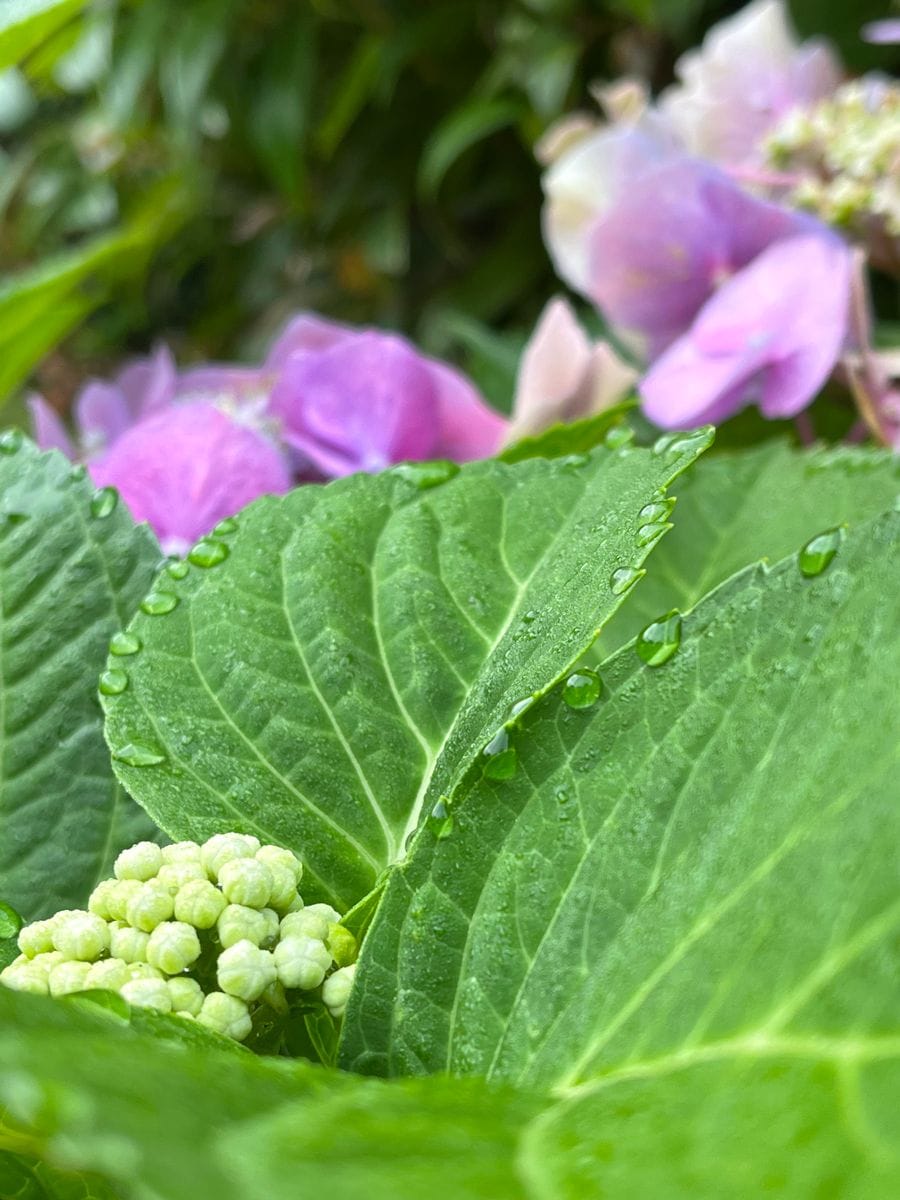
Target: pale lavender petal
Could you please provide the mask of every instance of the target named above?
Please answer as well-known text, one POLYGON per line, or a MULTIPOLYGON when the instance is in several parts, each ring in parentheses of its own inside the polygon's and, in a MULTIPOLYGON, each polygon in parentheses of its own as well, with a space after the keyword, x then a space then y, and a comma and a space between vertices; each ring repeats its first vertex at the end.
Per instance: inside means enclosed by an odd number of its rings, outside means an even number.
POLYGON ((175 391, 178 400, 203 399, 222 402, 240 407, 265 396, 275 381, 275 372, 258 368, 227 364, 206 364, 183 372, 178 376, 175 391))
POLYGON ((459 372, 443 363, 426 358, 437 394, 438 423, 437 440, 429 455, 464 462, 491 456, 496 453, 505 437, 507 429, 507 420, 486 404, 474 386, 459 372))
POLYGON ((861 32, 863 40, 873 44, 895 44, 900 43, 900 19, 888 19, 872 22, 864 26, 861 32))
POLYGON ((287 360, 271 395, 270 411, 281 423, 283 440, 327 475, 338 476, 357 471, 376 471, 402 460, 427 458, 435 452, 440 430, 438 388, 427 363, 403 338, 370 330, 350 335, 325 350, 297 352, 287 360))
POLYGON ((287 491, 292 483, 283 456, 267 438, 208 404, 175 405, 143 419, 123 434, 103 457, 89 467, 97 486, 116 486, 136 521, 148 521, 166 549, 183 547, 210 531, 219 520, 231 515, 262 494, 287 491))
POLYGON ((27 404, 31 418, 34 439, 41 450, 57 449, 71 459, 76 459, 76 452, 64 424, 58 414, 40 395, 35 394, 28 397, 27 404))
POLYGON ((117 385, 94 380, 89 382, 79 394, 74 403, 75 422, 85 455, 90 457, 102 451, 124 432, 133 423, 134 417, 123 393, 117 385))
POLYGON ((302 351, 313 351, 326 350, 341 342, 357 335, 358 331, 340 323, 309 313, 301 313, 290 320, 273 344, 266 358, 266 367, 282 367, 292 355, 302 351))
POLYGON ((124 368, 117 377, 116 383, 123 395, 133 420, 149 415, 160 410, 172 402, 175 394, 176 378, 176 367, 170 351, 165 345, 158 345, 150 357, 133 362, 124 368))
POLYGON ((672 345, 647 374, 640 388, 645 415, 664 428, 681 428, 724 419, 751 401, 769 418, 793 416, 811 402, 833 368, 844 344, 848 321, 851 257, 846 246, 836 236, 801 236, 777 242, 720 289, 704 307, 691 330, 672 345))
POLYGON ((698 160, 685 158, 644 174, 630 188, 627 196, 595 225, 591 236, 591 297, 613 324, 648 337, 652 357, 672 340, 684 332, 716 287, 745 266, 772 241, 813 228, 812 219, 750 196, 721 171, 698 160))

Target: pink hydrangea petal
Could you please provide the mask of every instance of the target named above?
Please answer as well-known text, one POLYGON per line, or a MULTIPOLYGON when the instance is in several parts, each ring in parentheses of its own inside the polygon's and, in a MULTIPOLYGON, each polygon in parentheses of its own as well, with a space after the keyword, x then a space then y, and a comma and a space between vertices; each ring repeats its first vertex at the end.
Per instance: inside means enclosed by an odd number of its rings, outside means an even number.
POLYGON ((234 404, 239 407, 258 399, 266 394, 274 381, 274 373, 263 369, 226 364, 207 364, 182 372, 178 377, 175 391, 178 399, 204 399, 234 404))
POLYGON ((286 492, 292 483, 283 456, 267 438, 207 403, 172 406, 133 425, 89 470, 97 486, 116 486, 136 521, 148 521, 165 548, 187 545, 209 531, 219 520, 231 515, 261 494, 286 492))
POLYGON ((28 398, 27 403, 32 423, 34 439, 41 450, 57 449, 71 459, 75 460, 76 454, 75 449, 63 422, 55 410, 40 395, 34 394, 28 398))
POLYGON ((133 421, 162 409, 174 400, 177 372, 170 350, 164 345, 158 345, 149 357, 130 363, 117 375, 116 384, 124 397, 133 421))
POLYGON ((895 44, 900 43, 900 19, 887 18, 882 20, 871 22, 864 26, 861 32, 863 40, 873 44, 895 44))
POLYGON ((81 391, 74 404, 75 423, 79 431, 85 453, 89 456, 104 449, 123 433, 133 421, 131 409, 123 393, 118 386, 92 379, 81 391))
POLYGON ((830 373, 840 355, 847 330, 850 287, 851 256, 847 248, 837 237, 808 235, 777 242, 721 288, 703 308, 691 330, 675 342, 649 371, 640 388, 645 414, 663 428, 680 428, 723 419, 754 400, 766 417, 791 417, 809 404, 830 373))
POLYGON ((401 337, 366 330, 347 337, 323 351, 300 351, 288 359, 271 394, 270 412, 281 421, 283 438, 325 474, 339 476, 359 470, 372 471, 406 459, 424 459, 434 454, 439 434, 438 391, 427 362, 401 337))
POLYGON ((461 373, 443 363, 428 359, 428 364, 437 395, 437 410, 438 430, 436 443, 429 453, 433 456, 464 462, 491 456, 496 453, 505 438, 507 430, 507 420, 485 403, 476 389, 461 373))
POLYGON ((290 320, 273 344, 266 358, 266 367, 283 367, 291 356, 302 351, 314 351, 325 350, 356 335, 357 331, 340 323, 309 313, 301 313, 290 320))
POLYGON ((774 241, 811 228, 811 219, 750 196, 718 169, 695 159, 683 158, 646 173, 631 186, 626 197, 595 225, 591 237, 591 298, 614 324, 648 337, 652 357, 686 329, 717 286, 774 241))

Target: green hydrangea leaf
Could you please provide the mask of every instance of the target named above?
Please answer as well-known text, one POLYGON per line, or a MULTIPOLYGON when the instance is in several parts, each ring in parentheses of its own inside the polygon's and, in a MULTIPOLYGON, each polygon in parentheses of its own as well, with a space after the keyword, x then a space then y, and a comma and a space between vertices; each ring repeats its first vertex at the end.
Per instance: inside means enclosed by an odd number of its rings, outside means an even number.
POLYGON ((97 679, 110 636, 127 623, 157 570, 161 553, 148 529, 135 527, 123 505, 112 496, 95 500, 91 481, 56 452, 42 454, 13 431, 0 440, 0 809, 0 896, 28 920, 83 903, 96 882, 110 873, 113 858, 120 848, 154 831, 146 815, 129 800, 112 773, 102 731, 102 714, 97 696, 97 679))
POLYGON ((539 1195, 756 1196, 775 1186, 784 1196, 880 1197, 900 1166, 900 1125, 888 1097, 900 1084, 900 985, 897 971, 900 724, 895 695, 900 657, 900 511, 849 528, 830 566, 805 578, 796 554, 772 568, 757 564, 722 586, 684 618, 679 650, 663 665, 652 669, 629 646, 606 663, 603 695, 592 708, 573 709, 554 691, 525 716, 516 741, 521 770, 506 782, 469 778, 451 799, 452 831, 441 838, 424 828, 409 860, 393 873, 366 942, 345 1025, 341 1060, 347 1068, 390 1074, 444 1071, 552 1091, 566 1107, 542 1119, 540 1145, 527 1155, 547 1184, 539 1195))
POLYGON ((88 0, 5 0, 0 9, 0 71, 21 61, 32 51, 86 7, 88 0))
POLYGON ((162 576, 129 630, 143 649, 114 666, 128 670, 128 688, 106 699, 107 735, 122 782, 170 836, 201 838, 232 827, 294 849, 305 861, 304 895, 328 899, 343 911, 371 890, 383 869, 400 858, 423 809, 432 807, 509 718, 517 701, 529 701, 559 678, 593 640, 639 574, 650 547, 636 542, 641 510, 710 442, 708 431, 667 441, 658 451, 602 448, 573 459, 519 463, 415 464, 260 501, 191 555, 187 577, 162 576))

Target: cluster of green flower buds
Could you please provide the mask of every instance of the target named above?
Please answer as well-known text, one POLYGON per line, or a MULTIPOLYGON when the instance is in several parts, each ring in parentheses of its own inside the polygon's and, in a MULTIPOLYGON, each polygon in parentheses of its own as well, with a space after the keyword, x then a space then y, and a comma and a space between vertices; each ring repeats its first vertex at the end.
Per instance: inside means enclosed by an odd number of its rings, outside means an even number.
POLYGON ((811 210, 828 222, 843 227, 864 228, 867 222, 876 219, 890 238, 900 237, 900 87, 885 78, 871 76, 843 85, 832 97, 810 109, 796 109, 787 114, 766 140, 768 161, 778 169, 789 171, 795 178, 789 198, 792 203, 811 210))
POLYGON ((143 841, 120 853, 114 867, 115 878, 101 882, 89 897, 88 910, 66 910, 23 927, 17 939, 21 953, 0 975, 0 982, 13 989, 57 996, 96 989, 113 990, 134 1005, 191 1019, 239 1041, 251 1033, 254 1013, 262 1004, 286 1014, 294 989, 309 993, 321 988, 321 998, 335 1019, 343 1016, 353 979, 357 946, 355 936, 341 924, 341 915, 327 903, 305 906, 298 889, 303 867, 292 852, 240 833, 217 834, 201 845, 188 840, 163 847, 143 841))

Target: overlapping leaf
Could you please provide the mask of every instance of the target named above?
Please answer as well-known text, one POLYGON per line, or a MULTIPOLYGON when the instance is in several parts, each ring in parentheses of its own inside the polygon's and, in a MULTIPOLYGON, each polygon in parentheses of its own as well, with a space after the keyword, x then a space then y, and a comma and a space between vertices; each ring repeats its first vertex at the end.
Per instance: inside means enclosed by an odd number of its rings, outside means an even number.
POLYGON ((637 538, 641 511, 709 442, 704 433, 667 442, 657 451, 598 449, 588 456, 516 465, 481 461, 455 473, 432 465, 402 467, 377 477, 362 476, 261 501, 241 516, 237 533, 218 534, 197 556, 186 578, 165 576, 131 630, 144 648, 115 667, 128 670, 128 688, 107 701, 107 733, 121 779, 170 836, 202 837, 232 826, 297 849, 308 866, 305 889, 346 907, 369 891, 383 868, 399 858, 423 806, 433 804, 510 715, 513 705, 547 689, 585 648, 617 606, 651 547, 637 538))
POLYGON ((785 1196, 880 1197, 900 1169, 900 1129, 889 1100, 900 1084, 900 986, 895 962, 900 922, 900 808, 897 804, 900 722, 895 700, 900 654, 900 512, 851 529, 832 564, 815 577, 803 577, 795 555, 775 568, 751 567, 712 594, 684 622, 681 647, 667 663, 652 670, 628 647, 607 664, 605 696, 590 710, 574 711, 553 693, 522 719, 517 777, 500 783, 470 778, 452 800, 453 831, 422 831, 409 862, 395 870, 365 947, 342 1049, 345 1066, 388 1074, 448 1071, 552 1090, 564 1105, 541 1119, 525 1152, 543 1195, 756 1197, 776 1187, 785 1196))
POLYGON ((84 902, 91 887, 109 872, 113 855, 153 826, 125 795, 112 773, 102 733, 102 715, 95 688, 110 636, 128 622, 159 564, 160 552, 150 532, 135 525, 111 493, 94 500, 91 482, 55 452, 43 455, 14 435, 5 435, 0 456, 0 824, 0 897, 28 918, 84 902))

